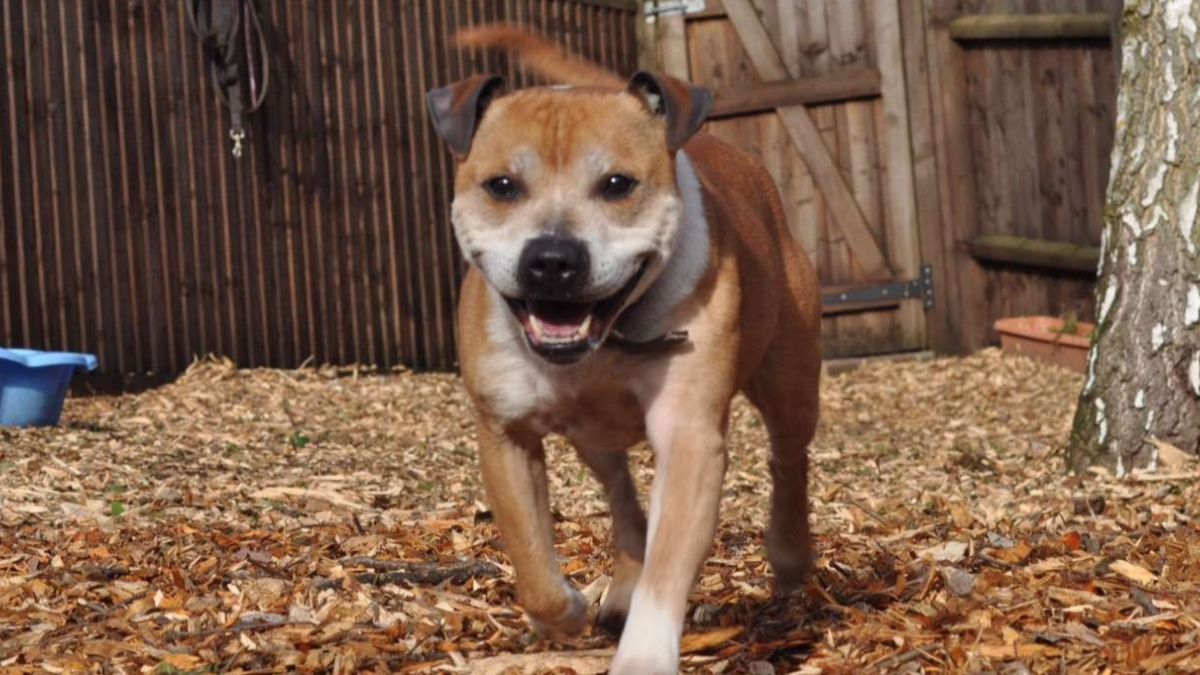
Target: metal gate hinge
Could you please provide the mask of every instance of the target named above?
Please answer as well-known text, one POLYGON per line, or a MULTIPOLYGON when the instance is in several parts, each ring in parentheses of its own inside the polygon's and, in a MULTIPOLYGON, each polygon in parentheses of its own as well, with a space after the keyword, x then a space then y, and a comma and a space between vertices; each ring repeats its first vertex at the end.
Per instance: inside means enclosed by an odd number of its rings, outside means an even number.
POLYGON ((828 306, 853 303, 864 303, 891 300, 914 299, 919 298, 923 300, 924 307, 928 310, 934 308, 934 284, 932 266, 922 265, 918 279, 855 287, 844 291, 823 294, 822 303, 828 306))
POLYGON ((706 0, 657 0, 646 0, 643 6, 643 12, 647 23, 654 23, 658 15, 679 13, 684 14, 693 14, 705 11, 706 7, 706 0))
POLYGON ((935 304, 934 282, 932 266, 928 265, 922 265, 920 277, 918 281, 922 284, 922 288, 925 310, 930 310, 934 308, 935 304))

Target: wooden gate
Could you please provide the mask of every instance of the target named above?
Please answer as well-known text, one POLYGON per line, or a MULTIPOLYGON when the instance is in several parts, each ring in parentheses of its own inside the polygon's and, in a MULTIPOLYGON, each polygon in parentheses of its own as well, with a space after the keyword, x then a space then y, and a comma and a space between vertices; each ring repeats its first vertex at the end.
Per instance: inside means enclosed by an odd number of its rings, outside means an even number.
POLYGON ((717 97, 708 131, 760 157, 779 184, 793 234, 817 265, 825 297, 824 345, 827 356, 850 356, 926 348, 925 291, 917 231, 917 203, 901 37, 901 0, 821 0, 753 3, 749 0, 708 0, 700 12, 673 11, 684 3, 662 1, 655 11, 643 50, 649 65, 713 88, 717 97))

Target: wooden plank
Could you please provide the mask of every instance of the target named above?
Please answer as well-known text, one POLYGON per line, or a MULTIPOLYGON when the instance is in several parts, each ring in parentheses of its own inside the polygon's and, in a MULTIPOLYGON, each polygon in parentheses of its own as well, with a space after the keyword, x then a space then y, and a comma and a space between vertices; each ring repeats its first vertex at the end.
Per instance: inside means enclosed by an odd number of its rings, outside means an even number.
POLYGON ((180 350, 174 368, 182 367, 194 357, 206 353, 200 348, 202 315, 197 304, 198 290, 188 244, 191 232, 198 228, 186 191, 194 182, 193 156, 188 140, 186 118, 190 113, 190 102, 186 100, 182 81, 186 74, 179 61, 186 51, 183 40, 186 34, 178 30, 182 8, 172 3, 160 3, 157 8, 159 28, 164 46, 158 58, 163 68, 163 86, 166 90, 165 128, 169 137, 166 141, 171 162, 171 179, 166 199, 172 215, 168 224, 173 230, 169 242, 164 242, 174 256, 173 277, 179 300, 177 311, 180 350))
MULTIPOLYGON (((820 198, 811 175, 803 159, 789 140, 779 116, 767 116, 772 133, 780 140, 779 167, 785 210, 788 216, 788 224, 793 237, 807 253, 814 266, 820 266, 819 252, 824 220, 819 204, 820 198)), ((777 0, 780 26, 780 48, 788 72, 798 74, 802 79, 814 76, 806 47, 810 42, 807 10, 796 0, 777 0)))
MULTIPOLYGON (((409 284, 414 287, 412 309, 415 315, 428 318, 433 311, 428 305, 431 284, 426 268, 429 262, 429 252, 423 245, 421 220, 432 208, 427 184, 430 177, 418 169, 429 165, 423 154, 424 139, 423 128, 425 124, 424 116, 410 106, 404 106, 403 110, 406 121, 405 133, 408 151, 407 166, 413 169, 405 175, 411 187, 410 216, 405 220, 412 225, 404 229, 413 258, 409 268, 409 284)), ((421 30, 418 24, 417 4, 405 4, 397 7, 402 34, 397 46, 400 51, 397 61, 403 65, 405 100, 418 100, 423 94, 423 82, 419 75, 421 30)), ((419 323, 420 328, 413 358, 418 367, 428 367, 432 345, 438 339, 432 321, 425 320, 419 323)), ((510 71, 513 78, 523 77, 521 72, 515 68, 510 71)))
MULTIPOLYGON (((394 253, 393 268, 402 279, 403 295, 398 297, 404 325, 405 345, 400 355, 403 360, 410 362, 420 351, 424 327, 419 325, 416 298, 418 284, 413 281, 417 267, 412 227, 397 227, 396 223, 413 223, 417 198, 415 181, 411 179, 411 116, 403 103, 407 99, 410 76, 403 64, 403 9, 394 3, 383 5, 389 13, 385 26, 401 26, 400 39, 382 39, 388 51, 385 56, 387 91, 391 94, 387 107, 396 112, 393 124, 394 146, 388 149, 388 155, 396 161, 396 178, 392 181, 396 194, 397 212, 389 232, 398 231, 398 252, 394 253)), ((487 69, 491 72, 504 72, 501 68, 487 69)), ((506 68, 510 64, 500 64, 506 68)))
POLYGON ((714 92, 714 104, 709 118, 717 118, 741 114, 762 112, 779 107, 839 102, 877 97, 881 94, 880 72, 874 69, 853 69, 832 74, 722 89, 714 92))
POLYGON ((1067 242, 999 234, 986 234, 975 237, 968 242, 968 249, 973 257, 984 261, 1019 265, 1058 271, 1094 274, 1098 266, 1100 247, 1067 242))
MULTIPOLYGON (((924 7, 921 2, 900 2, 905 80, 908 96, 908 113, 913 161, 914 188, 916 197, 916 223, 921 263, 931 267, 934 279, 943 280, 948 278, 948 270, 945 259, 947 252, 943 247, 942 231, 944 227, 939 206, 941 187, 938 182, 937 150, 934 136, 932 102, 929 80, 928 56, 926 46, 924 7)), ((952 352, 956 348, 948 302, 939 302, 925 311, 926 341, 931 348, 939 352, 952 352)))
POLYGON ((808 30, 807 40, 802 51, 806 54, 809 66, 814 74, 825 74, 832 70, 831 66, 829 32, 827 19, 828 7, 826 0, 809 0, 805 5, 805 24, 808 30))
POLYGON ((85 263, 86 218, 85 211, 88 201, 84 198, 87 165, 79 161, 77 138, 81 139, 85 127, 80 122, 78 109, 83 98, 79 73, 71 65, 71 36, 78 29, 78 14, 73 6, 65 5, 58 8, 56 41, 60 52, 61 75, 60 98, 64 101, 65 115, 61 129, 63 133, 62 158, 64 162, 67 188, 63 197, 68 203, 70 226, 70 285, 75 306, 68 348, 91 353, 96 347, 96 337, 87 330, 90 323, 88 310, 95 295, 91 290, 85 263))
POLYGON ((156 105, 150 92, 154 90, 154 68, 147 50, 152 31, 145 13, 139 8, 130 8, 126 41, 131 80, 130 137, 132 144, 134 174, 132 178, 136 188, 136 213, 139 279, 141 300, 146 308, 144 326, 146 342, 142 347, 150 353, 149 371, 164 372, 171 368, 174 345, 171 335, 173 327, 168 319, 170 310, 164 285, 164 262, 160 256, 162 234, 158 226, 162 215, 157 198, 162 157, 156 152, 158 128, 156 105))
POLYGON ((896 299, 888 299, 888 300, 853 302, 834 304, 822 303, 822 317, 832 317, 853 314, 873 313, 888 310, 897 310, 910 303, 902 303, 896 299))
MULTIPOLYGON (((18 222, 11 203, 9 186, 11 179, 6 173, 8 167, 6 162, 0 159, 0 344, 14 345, 13 335, 14 327, 12 305, 17 296, 15 286, 12 280, 13 272, 9 262, 9 255, 11 235, 16 226, 8 224, 18 222)), ((6 58, 2 77, 0 77, 0 120, 7 120, 14 114, 7 109, 7 90, 11 87, 9 73, 10 64, 6 58)), ((6 2, 0 1, 0 55, 5 55, 7 51, 7 22, 5 8, 6 2)), ((0 121, 0 142, 4 140, 5 124, 0 121)))
MULTIPOLYGON (((883 81, 882 104, 882 132, 887 160, 886 191, 889 219, 889 253, 897 274, 907 278, 916 276, 920 271, 921 259, 910 126, 908 97, 904 67, 904 55, 901 41, 900 0, 881 0, 876 6, 875 36, 880 72, 883 81)), ((901 309, 900 320, 905 348, 926 347, 924 308, 910 305, 901 309)))
POLYGON ((44 115, 45 145, 45 173, 48 179, 48 192, 46 196, 52 226, 49 238, 52 244, 49 259, 42 259, 53 271, 47 276, 52 282, 50 294, 54 304, 44 308, 45 313, 53 318, 56 348, 65 350, 71 348, 72 341, 71 328, 75 322, 71 320, 71 306, 80 300, 77 293, 70 290, 74 285, 66 258, 75 222, 69 224, 63 221, 69 212, 69 206, 62 203, 72 201, 64 186, 66 167, 74 162, 64 154, 63 138, 70 132, 62 122, 62 107, 51 103, 61 97, 63 67, 59 58, 59 35, 50 27, 60 23, 57 3, 41 2, 38 17, 38 34, 41 47, 41 94, 46 103, 44 115))
POLYGON ((128 315, 121 318, 129 323, 133 337, 127 348, 133 356, 133 367, 139 372, 147 372, 154 360, 147 364, 146 355, 150 353, 143 340, 143 324, 141 318, 144 308, 147 312, 147 299, 139 297, 139 282, 146 273, 138 258, 139 236, 134 227, 136 220, 135 214, 141 213, 141 206, 133 201, 137 174, 134 169, 135 153, 131 148, 135 143, 129 139, 135 127, 135 116, 125 101, 134 96, 130 89, 135 86, 136 78, 133 67, 122 58, 130 39, 119 31, 120 27, 128 24, 128 19, 121 14, 123 7, 117 5, 112 7, 110 30, 112 66, 111 70, 113 86, 112 98, 116 105, 112 122, 117 128, 117 155, 119 162, 115 168, 121 184, 121 212, 114 223, 125 239, 117 249, 118 259, 123 262, 124 275, 121 301, 127 302, 128 315))
MULTIPOLYGON (((25 117, 28 135, 24 137, 28 155, 28 173, 30 177, 28 198, 30 221, 33 227, 31 239, 33 247, 32 266, 37 289, 36 303, 31 303, 31 315, 38 320, 26 327, 27 339, 36 334, 37 341, 52 345, 52 332, 49 325, 53 307, 49 294, 47 279, 50 260, 47 256, 45 239, 52 231, 52 226, 47 224, 49 210, 45 202, 45 191, 42 187, 45 178, 47 153, 42 145, 45 134, 45 107, 40 104, 45 98, 41 90, 37 56, 40 44, 35 15, 38 6, 33 2, 21 2, 22 19, 25 29, 23 34, 24 62, 28 71, 25 78, 25 117)), ((27 249, 24 255, 30 255, 27 249)))
MULTIPOLYGON (((1008 199, 1014 205, 1010 216, 1012 220, 1004 231, 1019 233, 1023 230, 1034 237, 1045 230, 1050 205, 1040 197, 1041 176, 1047 169, 1039 157, 1037 107, 1033 84, 1034 74, 1032 66, 1034 49, 1005 50, 1011 60, 1002 59, 1005 86, 1004 91, 1005 131, 1008 136, 1005 143, 1008 164, 1010 193, 1008 199)), ((1001 272, 1007 279, 993 285, 992 298, 1011 299, 1012 307, 1003 314, 1008 316, 1023 314, 1048 306, 1051 300, 1051 288, 1027 276, 1018 277, 1015 273, 1001 272)))
MULTIPOLYGON (((882 108, 879 100, 868 102, 856 101, 832 107, 836 119, 837 159, 870 228, 883 247, 892 232, 881 188, 887 175, 886 156, 877 144, 881 137, 877 130, 877 116, 882 108)), ((855 1, 831 3, 826 13, 828 27, 830 59, 836 69, 867 66, 877 62, 872 60, 872 2, 855 1)), ((851 349, 858 354, 878 352, 897 348, 902 338, 897 312, 865 311, 852 315, 841 315, 836 320, 838 333, 837 350, 846 355, 851 349)), ((841 259, 835 258, 843 266, 834 268, 835 279, 858 284, 861 278, 852 247, 843 241, 841 259)))
POLYGON ((982 268, 961 248, 961 243, 973 236, 978 214, 971 145, 962 49, 949 35, 948 20, 960 11, 955 0, 924 0, 926 48, 930 56, 928 78, 932 102, 933 124, 940 189, 942 228, 936 233, 941 235, 946 271, 945 282, 940 284, 939 303, 946 303, 949 311, 955 315, 953 344, 958 350, 969 351, 987 345, 989 327, 986 315, 985 278, 982 268))
MULTIPOLYGON (((341 203, 335 196, 344 193, 337 187, 339 170, 344 164, 335 154, 341 145, 335 136, 336 129, 325 128, 327 123, 322 125, 320 137, 324 144, 323 152, 325 159, 322 196, 329 196, 323 205, 328 214, 318 220, 323 226, 324 251, 322 256, 328 288, 328 311, 323 319, 329 325, 330 351, 326 358, 342 363, 347 362, 345 304, 342 290, 344 275, 341 270, 342 253, 339 242, 340 218, 339 210, 341 203)), ((314 15, 311 23, 317 42, 317 56, 313 65, 319 69, 316 80, 320 85, 319 92, 314 92, 321 103, 323 118, 331 123, 336 120, 336 108, 332 101, 336 80, 333 73, 338 57, 331 50, 328 29, 333 23, 323 10, 331 10, 334 4, 315 1, 312 7, 314 15)))
MULTIPOLYGON (((427 160, 430 170, 436 171, 437 179, 429 184, 432 210, 425 224, 426 244, 434 254, 436 262, 430 266, 433 279, 433 295, 429 299, 436 322, 438 340, 430 355, 432 366, 443 370, 452 367, 455 360, 454 331, 455 314, 453 299, 457 285, 454 258, 456 247, 446 218, 452 198, 453 178, 452 158, 429 125, 425 123, 422 127, 426 149, 430 153, 427 160)), ((427 52, 422 92, 452 78, 445 60, 450 52, 449 37, 441 21, 437 3, 430 3, 426 12, 426 40, 421 42, 420 48, 427 52)), ((543 2, 540 8, 543 24, 552 35, 554 28, 550 3, 543 2)))
POLYGON ((295 70, 298 79, 304 82, 304 102, 301 133, 306 140, 303 154, 312 159, 307 163, 309 192, 305 201, 307 208, 306 229, 309 237, 311 254, 309 273, 316 281, 314 304, 314 321, 318 332, 312 346, 313 354, 321 362, 334 362, 336 347, 334 335, 341 328, 334 320, 337 303, 330 274, 334 252, 326 232, 332 217, 332 210, 325 197, 331 192, 330 157, 326 148, 323 115, 325 80, 321 62, 323 51, 319 27, 322 23, 318 14, 319 0, 308 0, 298 13, 298 33, 302 47, 297 48, 295 70))
POLYGON ((999 40, 1081 40, 1109 39, 1111 32, 1109 13, 1093 13, 1065 14, 985 14, 960 16, 950 21, 950 34, 953 39, 960 41, 999 40))
POLYGON ((662 71, 662 53, 659 32, 660 23, 657 21, 639 20, 636 27, 638 48, 637 53, 637 61, 639 69, 651 71, 662 71))
MULTIPOLYGON (((830 211, 829 201, 818 188, 814 179, 813 184, 813 200, 817 210, 821 227, 819 247, 818 275, 822 284, 841 283, 847 279, 847 275, 841 271, 850 269, 849 251, 841 231, 837 226, 830 211)), ((837 148, 837 134, 834 110, 835 106, 817 106, 812 112, 826 146, 832 148, 837 148)), ((800 154, 793 143, 793 153, 800 154)))
MULTIPOLYGON (((380 139, 376 147, 383 151, 372 153, 379 156, 380 187, 383 197, 382 225, 386 235, 386 246, 379 242, 380 256, 386 249, 386 260, 380 263, 386 266, 386 288, 378 308, 381 323, 385 325, 391 320, 391 338, 383 350, 385 363, 396 361, 407 351, 409 344, 405 322, 408 312, 403 305, 404 293, 400 287, 399 273, 406 251, 404 246, 398 243, 396 232, 399 212, 403 207, 395 204, 400 198, 392 177, 392 165, 399 153, 395 139, 394 121, 390 113, 394 110, 387 94, 398 88, 392 85, 400 80, 395 73, 396 65, 386 42, 380 38, 383 21, 380 3, 374 3, 371 8, 372 13, 369 23, 372 28, 370 50, 375 56, 376 115, 379 122, 380 139)), ((472 60, 477 61, 480 53, 476 50, 471 52, 472 60)), ((480 23, 472 17, 471 24, 480 23)), ((381 275, 380 284, 385 282, 381 275)))
MULTIPOLYGON (((1060 241, 1071 241, 1073 198, 1070 182, 1074 178, 1082 173, 1069 171, 1070 157, 1081 154, 1073 142, 1079 135, 1072 125, 1076 118, 1071 109, 1080 103, 1073 79, 1074 68, 1066 67, 1071 57, 1067 49, 1047 45, 1030 51, 1029 75, 1034 111, 1034 142, 1039 170, 1039 201, 1043 204, 1040 237, 1060 241)), ((1058 315, 1064 306, 1070 303, 1072 281, 1065 279, 1046 279, 1042 284, 1047 308, 1058 315)))
POLYGON ((805 73, 802 51, 801 36, 806 31, 805 21, 795 0, 774 0, 775 19, 778 32, 777 41, 786 69, 798 77, 803 77, 805 73))
POLYGON ((356 187, 353 153, 356 145, 348 135, 353 132, 354 119, 350 101, 353 94, 352 88, 357 77, 343 30, 345 21, 340 15, 339 10, 348 10, 350 6, 339 3, 330 3, 331 15, 330 30, 333 65, 334 94, 333 103, 337 121, 336 152, 340 182, 338 196, 341 219, 337 254, 341 259, 344 285, 340 298, 346 305, 349 322, 342 330, 348 330, 347 350, 341 357, 350 362, 358 362, 366 351, 358 295, 361 280, 358 269, 362 266, 356 254, 355 231, 362 219, 362 201, 356 187))
MULTIPOLYGON (((280 141, 278 148, 279 178, 272 209, 283 224, 282 244, 285 269, 281 283, 286 282, 288 310, 287 320, 291 325, 291 348, 285 362, 301 361, 313 353, 315 323, 312 314, 312 291, 308 253, 304 217, 302 146, 298 142, 298 116, 295 102, 301 97, 302 84, 296 82, 294 55, 297 36, 295 32, 293 16, 298 5, 290 5, 270 6, 274 15, 269 17, 273 26, 281 26, 278 58, 273 64, 278 79, 289 83, 283 87, 274 87, 266 104, 272 112, 278 111, 280 141)), ((287 332, 284 324, 278 327, 281 333, 287 332)))
MULTIPOLYGON (((372 104, 373 62, 367 36, 369 25, 365 12, 367 2, 357 3, 357 14, 348 20, 347 43, 349 48, 354 49, 356 65, 355 89, 351 102, 351 114, 357 131, 355 141, 355 165, 356 189, 363 207, 355 247, 359 254, 362 284, 358 300, 363 304, 363 317, 366 352, 358 358, 372 364, 389 365, 384 346, 388 341, 385 298, 381 283, 384 277, 381 270, 382 264, 383 238, 380 228, 381 191, 376 168, 380 145, 376 135, 380 125, 372 104)), ((462 50, 453 50, 461 69, 462 50)), ((450 10, 456 10, 456 3, 449 3, 450 10)))
POLYGON ((0 21, 3 25, 4 59, 4 107, 6 115, 0 116, 0 136, 8 150, 0 159, 0 163, 7 163, 8 175, 1 198, 8 200, 11 215, 8 227, 11 233, 5 232, 0 243, 5 249, 5 341, 10 345, 23 343, 25 327, 29 324, 29 316, 26 268, 26 257, 23 251, 23 219, 16 215, 24 213, 21 183, 22 175, 19 151, 21 135, 18 130, 18 107, 15 45, 20 33, 15 29, 12 2, 0 2, 0 21), (10 245, 16 261, 9 272, 7 259, 10 245))
POLYGON ((662 57, 662 71, 669 75, 684 80, 690 80, 690 71, 688 61, 688 53, 685 20, 682 13, 674 12, 657 16, 656 21, 659 25, 659 38, 662 57))
MULTIPOLYGON (((812 119, 802 107, 789 107, 777 111, 794 143, 807 163, 816 183, 830 203, 836 221, 854 252, 866 279, 879 280, 891 278, 893 273, 849 188, 843 180, 831 155, 812 119)), ((760 77, 769 80, 783 80, 791 75, 770 40, 756 13, 747 0, 725 0, 726 10, 760 77)))
POLYGON ((127 310, 121 303, 128 300, 127 290, 122 283, 121 260, 118 254, 120 238, 118 228, 124 226, 124 218, 117 219, 121 178, 117 171, 117 139, 110 112, 115 109, 116 87, 113 81, 111 41, 106 39, 105 22, 112 22, 113 6, 84 3, 89 12, 91 44, 92 48, 88 55, 95 67, 91 80, 95 85, 97 153, 97 163, 92 173, 98 197, 103 203, 98 217, 104 225, 99 258, 107 271, 104 285, 96 288, 106 299, 103 323, 110 338, 110 356, 108 362, 100 366, 111 368, 120 373, 126 373, 133 369, 132 360, 126 355, 129 350, 127 310))
MULTIPOLYGON (((156 302, 161 305, 161 316, 157 327, 167 348, 156 371, 173 371, 184 366, 190 360, 180 354, 182 336, 186 331, 186 319, 179 314, 177 302, 181 294, 178 282, 178 265, 171 254, 170 231, 178 226, 174 205, 175 199, 168 200, 167 194, 172 189, 173 175, 169 175, 175 153, 173 148, 174 138, 160 112, 161 98, 150 94, 147 104, 150 132, 146 150, 153 159, 145 164, 150 172, 147 200, 152 220, 158 221, 153 236, 153 249, 147 253, 158 267, 154 286, 159 298, 156 302)), ((160 83, 167 82, 164 67, 165 48, 163 44, 164 35, 161 22, 152 22, 151 17, 158 12, 148 11, 142 15, 143 35, 141 46, 144 63, 147 92, 157 92, 165 88, 160 83)))

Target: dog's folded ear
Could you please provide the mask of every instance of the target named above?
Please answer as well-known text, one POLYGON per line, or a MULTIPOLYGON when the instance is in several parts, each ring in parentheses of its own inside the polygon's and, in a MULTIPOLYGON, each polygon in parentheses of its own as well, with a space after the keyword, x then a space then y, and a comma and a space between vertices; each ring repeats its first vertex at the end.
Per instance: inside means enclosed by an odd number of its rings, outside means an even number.
POLYGON ((627 90, 644 101, 653 114, 663 116, 666 122, 667 143, 670 150, 678 150, 697 132, 707 117, 713 101, 713 96, 709 90, 660 73, 639 70, 629 81, 627 90))
POLYGON ((467 155, 480 118, 487 106, 494 98, 507 90, 507 84, 503 77, 492 75, 479 75, 430 91, 426 97, 427 105, 435 130, 448 145, 455 154, 461 157, 467 155))

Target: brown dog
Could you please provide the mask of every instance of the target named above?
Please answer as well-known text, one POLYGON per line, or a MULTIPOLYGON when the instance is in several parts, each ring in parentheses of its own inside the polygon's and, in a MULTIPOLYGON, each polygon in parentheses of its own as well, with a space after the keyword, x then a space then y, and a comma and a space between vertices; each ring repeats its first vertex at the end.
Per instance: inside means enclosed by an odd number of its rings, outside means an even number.
POLYGON ((697 133, 712 98, 707 91, 659 74, 637 73, 628 83, 519 29, 492 25, 464 36, 470 44, 503 46, 524 57, 528 66, 570 86, 507 91, 500 77, 477 76, 428 94, 434 126, 458 157, 452 221, 465 258, 471 263, 458 308, 462 376, 478 410, 479 453, 486 489, 514 568, 519 599, 537 629, 551 634, 576 632, 587 622, 586 602, 562 575, 555 553, 542 439, 551 432, 566 436, 599 479, 611 505, 616 552, 612 582, 597 620, 622 634, 611 671, 615 675, 676 674, 688 594, 714 536, 726 459, 725 442, 731 399, 742 390, 761 412, 770 435, 773 492, 766 546, 779 585, 787 590, 799 582, 810 562, 806 491, 807 447, 817 424, 820 363, 818 285, 812 267, 790 236, 777 191, 768 173, 750 157, 712 137, 697 133), (623 451, 648 439, 657 459, 647 523, 623 451))

